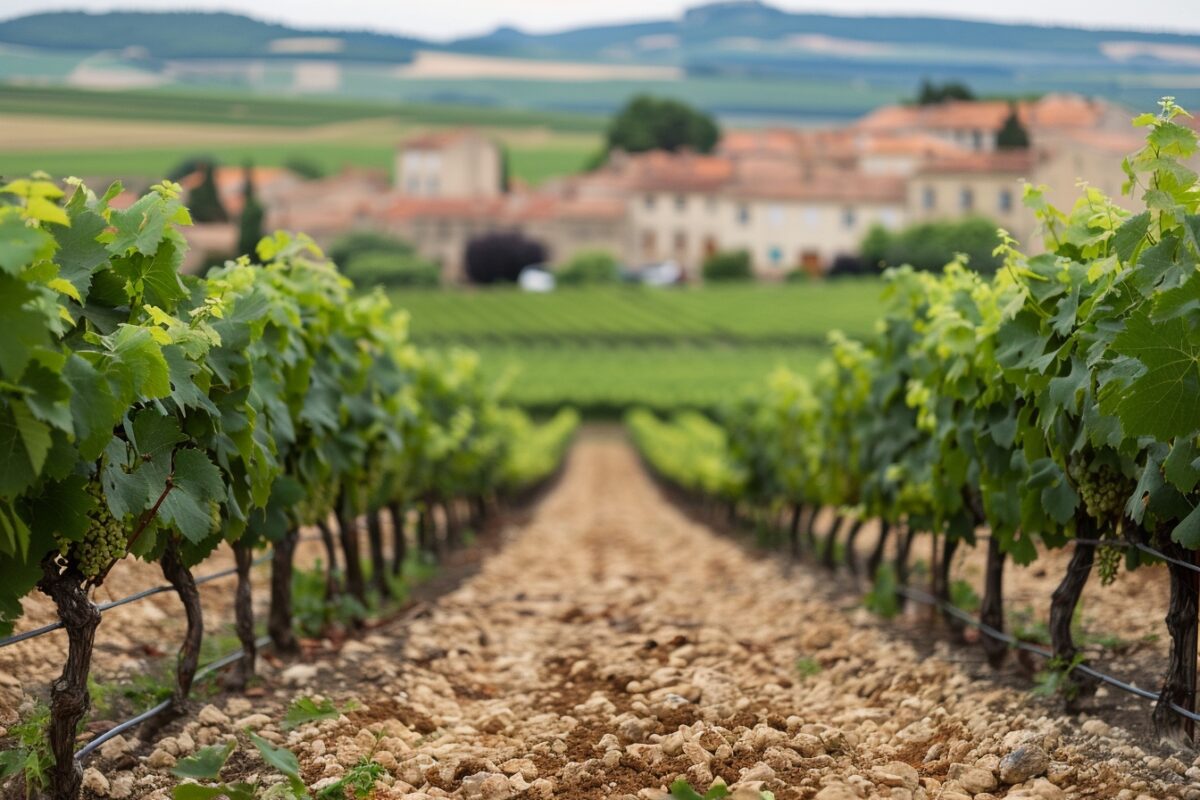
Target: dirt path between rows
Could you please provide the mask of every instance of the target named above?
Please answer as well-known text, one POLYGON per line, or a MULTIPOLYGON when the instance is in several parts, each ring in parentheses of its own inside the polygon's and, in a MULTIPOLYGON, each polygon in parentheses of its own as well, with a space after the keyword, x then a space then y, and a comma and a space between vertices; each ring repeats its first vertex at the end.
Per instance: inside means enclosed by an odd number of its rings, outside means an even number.
MULTIPOLYGON (((376 798, 657 798, 679 776, 703 790, 717 777, 751 791, 770 790, 779 798, 946 798, 1200 798, 1200 763, 1148 754, 1129 735, 1104 723, 1047 716, 1024 695, 972 678, 951 661, 920 655, 858 609, 829 602, 820 574, 799 569, 789 573, 694 522, 664 499, 626 442, 615 437, 589 436, 577 443, 561 482, 481 571, 419 614, 346 645, 336 657, 310 664, 265 666, 274 688, 266 697, 221 699, 158 743, 125 742, 111 748, 88 777, 94 796, 167 796, 167 769, 176 757, 249 726, 297 751, 309 785, 327 786, 366 756, 386 767, 376 798), (283 733, 276 724, 291 697, 316 694, 363 704, 342 718, 283 733)), ((230 769, 249 781, 273 780, 254 756, 238 754, 230 769)))

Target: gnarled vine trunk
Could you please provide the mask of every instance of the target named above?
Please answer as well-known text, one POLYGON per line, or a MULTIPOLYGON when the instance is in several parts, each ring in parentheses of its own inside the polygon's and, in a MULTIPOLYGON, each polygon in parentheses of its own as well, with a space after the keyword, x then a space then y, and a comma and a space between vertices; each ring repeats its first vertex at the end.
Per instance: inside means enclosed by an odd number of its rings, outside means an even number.
POLYGON ((332 530, 326 516, 316 522, 319 531, 326 556, 325 591, 326 599, 332 599, 341 594, 340 582, 338 576, 338 567, 337 548, 332 530))
MULTIPOLYGON (((1065 574, 1052 596, 1049 626, 1053 654, 1057 668, 1068 672, 1064 685, 1064 695, 1068 708, 1075 708, 1079 699, 1093 692, 1095 688, 1095 681, 1074 671, 1075 661, 1079 652, 1074 642, 1071 627, 1075 611, 1094 562, 1095 545, 1079 541, 1074 544, 1074 549, 1065 574)), ((1080 510, 1076 522, 1078 539, 1095 539, 1096 527, 1092 518, 1080 510)))
POLYGON ((954 556, 958 548, 960 540, 956 537, 946 533, 943 538, 940 558, 935 571, 935 596, 944 603, 941 616, 952 638, 956 641, 963 641, 964 623, 947 609, 952 604, 951 581, 951 569, 954 556))
POLYGON ((391 562, 391 572, 393 576, 401 576, 403 572, 403 567, 407 554, 407 544, 405 532, 406 517, 402 507, 399 503, 394 502, 388 505, 389 515, 391 519, 393 548, 391 562))
POLYGON ((253 549, 239 542, 233 544, 233 548, 237 571, 237 581, 235 593, 235 629, 242 648, 243 656, 233 674, 231 686, 238 689, 244 688, 255 675, 257 654, 255 641, 254 620, 252 600, 252 588, 250 575, 253 559, 253 549))
MULTIPOLYGON (((909 557, 912 543, 916 535, 916 530, 909 524, 900 535, 894 561, 894 570, 897 587, 907 587, 909 575, 909 557)), ((902 611, 907 605, 907 598, 902 594, 897 597, 898 606, 902 611)))
POLYGON ((380 516, 382 510, 376 509, 367 513, 367 530, 372 562, 372 585, 382 599, 391 597, 390 586, 387 579, 388 567, 384 552, 383 534, 380 516))
POLYGON ((881 520, 880 531, 874 548, 868 559, 866 567, 867 576, 868 580, 873 581, 876 579, 879 567, 882 562, 891 531, 891 524, 885 520, 881 520))
POLYGON ((299 649, 292 624, 292 585, 293 559, 298 540, 298 531, 289 531, 274 546, 272 558, 271 593, 268 623, 268 632, 276 652, 282 654, 293 654, 299 649))
POLYGON ((836 547, 839 535, 848 518, 838 513, 830 526, 822 553, 821 564, 826 568, 831 570, 836 567, 836 547))
MULTIPOLYGON (((980 613, 981 622, 1000 632, 1005 631, 1005 620, 1003 604, 1003 574, 1007 555, 1001 551, 999 542, 993 535, 988 538, 987 558, 985 569, 984 594, 981 602, 980 613)), ((980 640, 990 665, 997 669, 1006 659, 1009 649, 1007 643, 985 633, 980 640)))
POLYGON ((167 714, 167 718, 186 714, 188 700, 198 664, 203 633, 203 618, 199 592, 190 569, 184 564, 178 541, 172 538, 161 560, 162 574, 175 590, 184 607, 187 626, 183 642, 178 653, 176 665, 176 681, 171 700, 171 709, 167 714))
POLYGON ((367 601, 365 580, 361 562, 359 534, 357 520, 352 511, 338 511, 338 523, 343 559, 345 566, 346 591, 365 606, 367 601))
POLYGON ((864 520, 860 518, 856 518, 853 522, 848 533, 844 547, 844 562, 848 568, 851 575, 857 577, 859 573, 858 564, 858 560, 856 554, 856 541, 865 524, 864 520))
POLYGON ((799 529, 804 509, 803 503, 795 503, 792 505, 788 529, 788 535, 790 552, 791 558, 798 558, 800 554, 800 548, 799 529))
POLYGON ((51 800, 77 800, 82 781, 82 769, 74 759, 76 731, 88 712, 91 700, 88 690, 88 679, 96 629, 100 622, 100 612, 88 598, 82 575, 75 568, 62 569, 56 557, 50 556, 43 563, 43 576, 38 585, 40 590, 53 600, 68 637, 68 654, 61 675, 52 685, 48 739, 54 762, 49 775, 49 787, 51 800))
POLYGON ((1177 746, 1193 746, 1195 734, 1195 723, 1177 713, 1170 707, 1171 703, 1192 712, 1196 711, 1197 680, 1198 610, 1200 602, 1200 574, 1187 566, 1200 564, 1197 552, 1188 550, 1164 536, 1166 543, 1161 548, 1165 554, 1183 563, 1167 562, 1170 578, 1170 597, 1166 623, 1171 636, 1171 643, 1167 674, 1153 716, 1155 730, 1160 739, 1177 746))

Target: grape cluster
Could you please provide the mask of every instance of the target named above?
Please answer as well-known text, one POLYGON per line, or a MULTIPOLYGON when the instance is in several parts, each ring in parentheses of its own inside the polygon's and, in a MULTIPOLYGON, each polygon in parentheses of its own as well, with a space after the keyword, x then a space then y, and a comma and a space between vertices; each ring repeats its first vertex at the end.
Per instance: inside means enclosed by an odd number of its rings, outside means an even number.
POLYGON ((1115 579, 1119 570, 1123 554, 1121 548, 1113 546, 1100 546, 1097 551, 1097 563, 1102 585, 1108 587, 1115 579))
POLYGON ((98 480, 91 480, 85 488, 96 504, 89 516, 89 526, 81 541, 71 542, 59 540, 60 551, 77 564, 80 571, 86 578, 94 578, 127 553, 127 532, 123 523, 112 515, 98 480))
POLYGON ((1115 470, 1106 464, 1093 471, 1079 470, 1077 477, 1077 483, 1088 515, 1097 520, 1104 520, 1122 508, 1128 492, 1128 481, 1115 470))

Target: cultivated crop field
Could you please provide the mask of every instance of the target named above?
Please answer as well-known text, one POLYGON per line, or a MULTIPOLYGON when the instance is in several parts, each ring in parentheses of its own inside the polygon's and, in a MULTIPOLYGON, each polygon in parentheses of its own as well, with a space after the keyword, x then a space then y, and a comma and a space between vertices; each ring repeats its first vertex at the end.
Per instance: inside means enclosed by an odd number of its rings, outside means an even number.
POLYGON ((481 352, 487 374, 509 382, 509 397, 519 404, 545 411, 566 403, 596 416, 618 416, 626 409, 639 405, 664 410, 681 407, 714 408, 742 388, 782 366, 806 374, 814 368, 828 331, 839 329, 861 337, 871 332, 883 287, 879 281, 857 279, 771 286, 749 285, 656 289, 641 287, 568 288, 542 295, 505 290, 395 292, 392 300, 410 313, 410 330, 413 340, 436 347, 468 346, 481 352))
POLYGON ((391 172, 397 142, 407 136, 436 127, 471 125, 485 129, 507 147, 512 175, 531 184, 580 170, 600 145, 600 122, 584 117, 518 111, 329 100, 291 100, 196 92, 151 91, 100 93, 66 89, 29 89, 0 86, 0 175, 24 175, 35 166, 52 174, 156 180, 188 158, 205 155, 234 166, 249 160, 260 166, 278 166, 300 158, 331 174, 349 165, 391 172))

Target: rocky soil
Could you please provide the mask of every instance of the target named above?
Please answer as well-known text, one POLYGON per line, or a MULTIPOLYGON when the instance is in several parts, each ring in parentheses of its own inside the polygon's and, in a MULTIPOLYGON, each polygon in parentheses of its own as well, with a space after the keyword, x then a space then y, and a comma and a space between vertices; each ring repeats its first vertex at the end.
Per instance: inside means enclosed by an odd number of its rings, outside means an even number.
POLYGON ((372 760, 384 768, 373 790, 377 798, 574 798, 662 798, 669 783, 680 777, 703 789, 717 778, 751 793, 769 789, 781 800, 1064 798, 1200 798, 1200 758, 1166 751, 1101 719, 1060 717, 1052 706, 983 676, 961 663, 959 648, 921 646, 857 608, 850 596, 830 593, 828 575, 804 568, 788 570, 695 522, 667 501, 640 468, 628 445, 615 439, 588 438, 577 444, 562 482, 481 571, 444 596, 324 656, 297 663, 263 661, 266 690, 259 697, 221 696, 147 742, 129 738, 108 743, 85 776, 90 797, 169 797, 172 764, 199 747, 236 736, 242 742, 224 777, 265 784, 280 780, 245 742, 247 728, 298 753, 306 784, 317 789, 333 784, 359 763, 372 760), (280 723, 294 698, 314 696, 360 704, 338 718, 285 731, 280 723))

